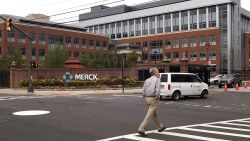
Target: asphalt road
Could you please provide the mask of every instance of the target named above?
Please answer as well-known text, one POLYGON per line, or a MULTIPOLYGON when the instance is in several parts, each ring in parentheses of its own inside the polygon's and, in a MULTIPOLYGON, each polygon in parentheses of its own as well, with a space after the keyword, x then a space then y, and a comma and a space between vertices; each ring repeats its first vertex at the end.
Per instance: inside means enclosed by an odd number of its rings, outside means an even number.
POLYGON ((150 141, 166 140, 171 141, 182 141, 205 140, 210 140, 215 141, 219 139, 224 140, 248 141, 250 137, 250 93, 228 92, 227 94, 223 93, 218 93, 210 94, 206 100, 195 97, 182 99, 179 101, 163 100, 158 110, 160 117, 167 125, 167 130, 160 134, 155 131, 156 127, 153 123, 149 125, 147 129, 149 136, 146 138, 139 137, 136 133, 138 127, 144 118, 147 109, 141 96, 137 95, 107 95, 103 96, 97 95, 54 96, 20 96, 0 95, 0 141, 89 141, 100 140, 131 141, 135 140, 150 141), (50 111, 50 114, 31 116, 18 116, 11 114, 15 111, 40 110, 50 111))

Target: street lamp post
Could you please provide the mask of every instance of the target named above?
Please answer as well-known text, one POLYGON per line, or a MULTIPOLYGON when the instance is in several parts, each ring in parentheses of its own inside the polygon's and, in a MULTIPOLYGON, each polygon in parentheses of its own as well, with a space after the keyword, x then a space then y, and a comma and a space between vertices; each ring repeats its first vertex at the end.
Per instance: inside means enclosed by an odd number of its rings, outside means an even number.
POLYGON ((208 55, 209 51, 210 43, 208 42, 207 41, 205 45, 206 49, 206 55, 207 53, 206 58, 206 68, 208 72, 208 85, 210 85, 210 72, 209 59, 209 53, 208 55))

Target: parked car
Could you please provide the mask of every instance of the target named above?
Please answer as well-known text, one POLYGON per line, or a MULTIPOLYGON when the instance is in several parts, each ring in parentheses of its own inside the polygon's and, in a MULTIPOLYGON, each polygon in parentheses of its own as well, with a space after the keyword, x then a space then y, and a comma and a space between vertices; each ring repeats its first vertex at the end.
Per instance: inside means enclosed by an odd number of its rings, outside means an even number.
POLYGON ((240 75, 238 74, 224 74, 222 78, 218 81, 218 84, 219 88, 222 88, 226 83, 227 87, 233 88, 237 83, 239 87, 240 86, 242 85, 242 80, 240 79, 240 75))
POLYGON ((221 75, 217 75, 214 77, 210 78, 210 84, 213 85, 218 85, 218 81, 222 78, 223 75, 219 74, 221 75))
POLYGON ((161 98, 164 97, 170 97, 174 100, 178 100, 183 96, 199 96, 205 99, 206 98, 207 98, 209 93, 208 89, 208 85, 206 83, 202 82, 200 78, 195 74, 191 73, 160 73, 161 83, 161 92, 160 94, 161 98))

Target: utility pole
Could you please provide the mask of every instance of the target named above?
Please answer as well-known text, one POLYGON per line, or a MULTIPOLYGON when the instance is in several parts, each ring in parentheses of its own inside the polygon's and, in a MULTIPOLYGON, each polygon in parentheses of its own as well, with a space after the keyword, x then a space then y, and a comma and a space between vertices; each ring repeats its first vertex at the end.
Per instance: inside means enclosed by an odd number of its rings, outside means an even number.
POLYGON ((8 18, 6 19, 1 16, 0 17, 0 18, 4 20, 6 24, 6 27, 7 31, 11 30, 11 26, 12 27, 22 33, 28 38, 29 38, 30 41, 28 54, 29 62, 29 79, 28 90, 26 91, 33 93, 34 93, 34 89, 32 83, 32 60, 31 62, 32 58, 31 52, 32 44, 32 37, 28 34, 16 26, 12 23, 12 19, 8 18))

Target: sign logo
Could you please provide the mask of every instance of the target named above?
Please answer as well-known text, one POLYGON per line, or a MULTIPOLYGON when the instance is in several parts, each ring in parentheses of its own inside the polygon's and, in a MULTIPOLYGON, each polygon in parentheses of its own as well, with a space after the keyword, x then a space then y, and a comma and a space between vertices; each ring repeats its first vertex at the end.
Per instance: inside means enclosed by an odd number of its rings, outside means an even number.
POLYGON ((70 72, 66 72, 63 76, 63 80, 67 83, 72 81, 73 79, 73 75, 70 74, 70 72))

